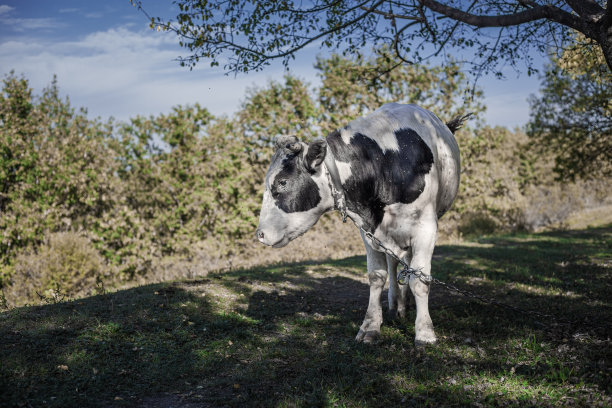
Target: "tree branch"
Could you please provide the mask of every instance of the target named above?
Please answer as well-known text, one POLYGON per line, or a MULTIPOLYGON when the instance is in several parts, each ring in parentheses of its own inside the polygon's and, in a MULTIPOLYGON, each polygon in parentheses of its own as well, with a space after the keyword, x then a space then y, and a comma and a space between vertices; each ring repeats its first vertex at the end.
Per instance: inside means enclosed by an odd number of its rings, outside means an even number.
POLYGON ((367 11, 371 12, 375 14, 381 15, 390 20, 397 18, 398 19, 402 19, 418 21, 422 21, 422 17, 417 17, 406 15, 402 15, 394 13, 381 11, 373 9, 368 7, 362 6, 361 9, 367 11))
POLYGON ((450 18, 479 28, 490 27, 502 27, 513 26, 531 22, 542 19, 548 19, 578 30, 585 33, 585 25, 581 19, 556 7, 548 5, 541 5, 515 13, 495 16, 491 16, 477 15, 465 12, 459 9, 445 5, 435 0, 416 0, 421 4, 435 12, 439 13, 450 18))
MULTIPOLYGON (((251 52, 266 59, 270 59, 281 58, 293 54, 307 45, 325 36, 343 29, 355 23, 370 14, 370 10, 347 22, 341 25, 322 32, 315 36, 310 38, 302 43, 295 46, 284 52, 270 55, 259 52, 249 48, 240 46, 234 43, 223 41, 226 45, 234 47, 234 46, 249 52, 251 52)), ((386 0, 380 0, 371 7, 376 8, 386 0)))
MULTIPOLYGON (((250 68, 257 69, 264 64, 268 60, 286 57, 293 54, 313 42, 330 34, 341 30, 361 20, 374 11, 374 9, 386 0, 378 0, 370 9, 362 6, 370 0, 364 2, 351 9, 354 10, 359 8, 365 10, 365 12, 343 24, 322 32, 312 37, 306 38, 302 43, 292 46, 288 50, 274 54, 269 54, 256 49, 238 44, 238 43, 221 38, 214 40, 209 38, 204 42, 215 46, 219 49, 229 48, 241 51, 245 53, 258 56, 261 59, 250 68)), ((167 23, 163 26, 168 30, 174 31, 182 37, 187 38, 193 41, 198 38, 194 36, 190 36, 167 23)), ((192 62, 204 55, 192 55, 186 58, 180 58, 176 59, 180 62, 192 62)), ((141 9, 144 14, 148 16, 145 11, 141 9)))
MULTIPOLYGON (((592 0, 565 0, 566 3, 579 15, 584 18, 587 18, 592 21, 596 22, 604 15, 605 11, 599 4, 592 0)), ((608 4, 610 3, 608 0, 608 4)))

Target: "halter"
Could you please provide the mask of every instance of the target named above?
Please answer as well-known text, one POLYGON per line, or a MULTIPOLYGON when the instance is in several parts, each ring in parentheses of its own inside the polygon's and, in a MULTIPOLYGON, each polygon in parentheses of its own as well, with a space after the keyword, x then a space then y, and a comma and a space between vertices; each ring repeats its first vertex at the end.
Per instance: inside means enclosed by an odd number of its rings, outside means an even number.
POLYGON ((324 164, 327 170, 328 180, 332 196, 334 200, 334 208, 339 211, 343 222, 346 222, 347 216, 347 209, 344 191, 334 157, 329 145, 327 145, 327 151, 324 160, 324 164))

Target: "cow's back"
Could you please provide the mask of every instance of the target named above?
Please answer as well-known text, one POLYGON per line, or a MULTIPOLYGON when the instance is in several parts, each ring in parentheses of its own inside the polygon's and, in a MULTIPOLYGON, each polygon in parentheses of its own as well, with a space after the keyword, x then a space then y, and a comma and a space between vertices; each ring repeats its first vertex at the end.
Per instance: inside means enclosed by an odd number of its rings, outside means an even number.
POLYGON ((459 151, 455 140, 448 127, 432 113, 415 105, 406 105, 391 103, 383 106, 365 117, 354 120, 344 128, 330 134, 327 139, 339 167, 349 209, 352 205, 355 212, 365 215, 365 224, 374 229, 381 222, 386 207, 395 203, 410 204, 423 195, 434 202, 438 218, 449 208, 456 195, 459 182, 459 151))
POLYGON ((457 143, 453 134, 446 125, 433 113, 425 109, 415 105, 403 105, 394 103, 390 108, 395 113, 407 116, 409 122, 419 129, 417 131, 431 148, 437 152, 435 161, 437 172, 438 183, 436 209, 438 218, 442 216, 451 206, 457 194, 460 180, 460 153, 457 143))

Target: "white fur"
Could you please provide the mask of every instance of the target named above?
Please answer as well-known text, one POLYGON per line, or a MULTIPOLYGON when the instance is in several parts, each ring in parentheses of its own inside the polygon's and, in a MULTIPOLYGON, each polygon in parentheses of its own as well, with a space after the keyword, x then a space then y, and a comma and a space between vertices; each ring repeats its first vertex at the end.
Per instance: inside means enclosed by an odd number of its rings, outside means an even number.
POLYGON ((379 109, 375 111, 370 115, 364 118, 359 118, 351 122, 346 129, 341 129, 341 136, 347 145, 356 133, 360 133, 373 139, 379 146, 383 152, 387 150, 392 151, 399 151, 399 146, 394 131, 400 128, 400 123, 387 115, 379 109))
POLYGON ((338 171, 341 183, 345 184, 345 182, 352 174, 350 163, 349 163, 336 160, 335 161, 338 171))

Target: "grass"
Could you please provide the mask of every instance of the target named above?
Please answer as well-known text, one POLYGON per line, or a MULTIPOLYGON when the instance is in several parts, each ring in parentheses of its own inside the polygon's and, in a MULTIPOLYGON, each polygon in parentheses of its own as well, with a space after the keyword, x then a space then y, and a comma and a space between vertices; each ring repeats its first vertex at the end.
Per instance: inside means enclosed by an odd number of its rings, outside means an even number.
POLYGON ((352 341, 367 307, 368 288, 365 273, 365 257, 351 257, 336 261, 296 263, 215 273, 199 279, 144 286, 72 301, 13 309, 0 313, 0 405, 11 407, 77 407, 324 406, 558 406, 612 406, 610 323, 612 316, 612 226, 582 230, 486 237, 461 244, 437 246, 432 270, 438 278, 511 304, 578 321, 575 325, 546 327, 524 315, 486 306, 433 287, 429 306, 439 339, 436 345, 416 349, 413 344, 414 309, 406 322, 385 322, 379 345, 369 346, 352 341))

